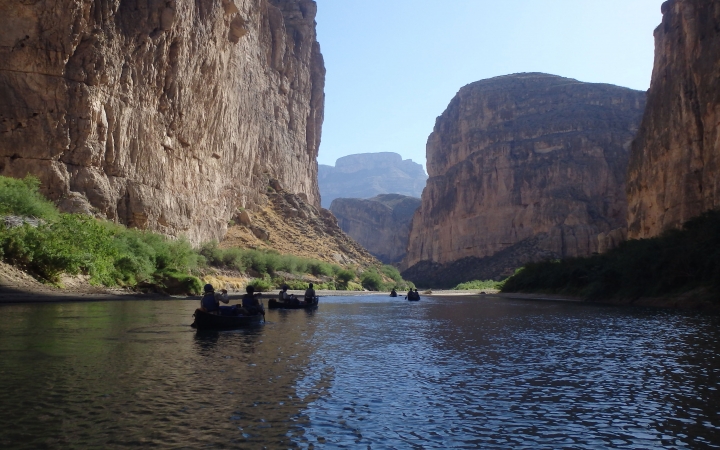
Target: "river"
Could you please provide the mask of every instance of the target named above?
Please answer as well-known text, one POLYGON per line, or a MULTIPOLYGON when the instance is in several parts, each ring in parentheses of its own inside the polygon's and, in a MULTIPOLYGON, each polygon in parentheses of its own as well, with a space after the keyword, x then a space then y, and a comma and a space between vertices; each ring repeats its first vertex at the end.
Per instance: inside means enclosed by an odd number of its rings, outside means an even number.
POLYGON ((251 330, 201 333, 189 327, 196 302, 167 300, 45 304, 0 306, 4 318, 0 325, 0 445, 1 449, 154 447, 161 448, 406 448, 581 449, 720 448, 720 318, 693 312, 616 307, 571 303, 500 299, 492 296, 426 297, 415 303, 378 296, 323 297, 317 311, 268 311, 266 324, 251 330))

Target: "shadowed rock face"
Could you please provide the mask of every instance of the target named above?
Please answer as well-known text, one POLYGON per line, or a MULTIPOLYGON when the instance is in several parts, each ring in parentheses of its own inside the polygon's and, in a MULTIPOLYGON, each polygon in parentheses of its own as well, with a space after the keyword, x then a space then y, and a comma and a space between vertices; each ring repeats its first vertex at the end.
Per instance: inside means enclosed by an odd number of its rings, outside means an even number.
MULTIPOLYGON (((538 73, 525 73, 484 80, 463 87, 437 121, 427 145, 428 182, 422 196, 422 203, 413 220, 405 268, 424 261, 442 265, 466 258, 486 258, 501 252, 512 256, 513 265, 541 258, 583 256, 598 251, 600 242, 608 243, 607 234, 626 226, 625 178, 630 146, 644 107, 645 93, 610 85, 583 83, 576 80, 538 73), (508 250, 515 245, 520 245, 523 251, 508 250)), ((421 274, 415 274, 414 282, 419 283, 421 274)), ((504 262, 496 267, 512 265, 504 262)))
POLYGON ((427 177, 421 164, 416 163, 409 159, 405 160, 398 154, 390 152, 381 152, 350 155, 338 159, 335 166, 319 165, 319 185, 323 207, 329 207, 335 198, 355 198, 366 199, 381 194, 395 193, 419 198, 426 183, 427 177))
POLYGON ((393 264, 398 263, 405 257, 412 218, 415 212, 420 205, 420 199, 397 194, 383 194, 369 199, 341 198, 334 199, 329 210, 337 217, 340 228, 377 258, 385 264, 393 264))
POLYGON ((720 2, 701 0, 675 0, 663 3, 663 22, 655 31, 655 60, 647 106, 637 137, 633 144, 628 173, 628 234, 630 238, 644 238, 656 236, 665 230, 678 227, 687 220, 707 210, 720 208, 720 2))
POLYGON ((0 175, 19 177, 32 174, 41 178, 43 192, 55 200, 71 196, 74 209, 88 209, 122 223, 174 235, 184 234, 195 242, 221 238, 238 206, 254 210, 265 204, 267 184, 272 177, 319 208, 316 160, 323 117, 325 71, 315 33, 316 4, 311 0, 40 0, 28 1, 0 0, 0 147, 0 175))

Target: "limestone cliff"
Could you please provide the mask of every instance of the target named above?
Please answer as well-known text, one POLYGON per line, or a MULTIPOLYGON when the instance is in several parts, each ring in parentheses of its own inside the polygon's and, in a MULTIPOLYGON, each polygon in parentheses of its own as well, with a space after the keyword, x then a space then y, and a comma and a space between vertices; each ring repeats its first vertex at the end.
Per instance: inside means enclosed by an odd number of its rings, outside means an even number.
POLYGON ((311 0, 0 0, 0 145, 0 174, 19 178, 31 173, 42 180, 44 193, 68 209, 88 210, 128 225, 175 235, 185 235, 195 242, 221 238, 237 208, 259 209, 268 201, 264 195, 270 178, 278 179, 293 192, 319 207, 316 160, 324 109, 324 66, 315 32, 316 3, 311 0))
POLYGON ((398 194, 383 194, 369 199, 345 198, 337 198, 331 203, 330 210, 337 218, 340 228, 382 262, 386 264, 393 264, 398 263, 405 257, 412 218, 415 212, 420 207, 420 199, 398 194))
POLYGON ((662 4, 663 22, 655 31, 655 60, 647 106, 637 137, 633 143, 628 175, 628 234, 630 238, 653 237, 668 229, 677 227, 689 219, 707 210, 720 207, 720 2, 703 0, 672 0, 662 4))
POLYGON ((400 154, 389 152, 380 152, 349 155, 338 159, 335 166, 319 165, 319 186, 323 207, 329 207, 335 198, 359 198, 366 199, 382 194, 388 194, 393 193, 416 197, 420 197, 426 181, 427 176, 421 164, 416 163, 409 159, 403 160, 400 154))
MULTIPOLYGON (((513 265, 540 258, 583 256, 598 251, 601 242, 605 243, 626 225, 625 177, 630 147, 644 108, 645 93, 610 85, 583 83, 576 80, 538 73, 524 73, 483 80, 463 87, 437 121, 427 145, 428 182, 422 196, 422 204, 413 220, 405 268, 421 263, 446 264, 466 258, 486 258, 497 254, 512 255, 513 265)), ((500 264, 502 274, 512 271, 511 264, 500 264)), ((422 274, 409 271, 418 283, 422 274)))

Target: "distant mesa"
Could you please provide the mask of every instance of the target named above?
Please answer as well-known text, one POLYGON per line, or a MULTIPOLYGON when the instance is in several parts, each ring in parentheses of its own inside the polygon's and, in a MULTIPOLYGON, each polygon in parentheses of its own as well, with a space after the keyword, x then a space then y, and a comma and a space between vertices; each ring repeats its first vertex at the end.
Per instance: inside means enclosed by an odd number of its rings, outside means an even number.
POLYGON ((450 286, 462 281, 505 277, 527 262, 550 258, 585 256, 607 249, 623 239, 627 234, 625 182, 631 145, 645 107, 645 93, 613 85, 588 83, 543 73, 521 73, 479 81, 462 87, 439 118, 427 143, 427 167, 429 176, 420 207, 413 220, 403 275, 419 285, 450 286))
POLYGON ((382 194, 394 193, 414 197, 420 197, 428 177, 421 164, 416 163, 409 159, 403 160, 399 154, 391 152, 380 152, 349 155, 338 159, 335 166, 319 165, 318 174, 318 180, 322 207, 329 208, 335 198, 352 198, 367 199, 382 194))
POLYGON ((386 264, 397 264, 405 257, 412 218, 421 203, 419 198, 396 194, 382 194, 369 199, 347 198, 337 198, 331 203, 330 210, 335 216, 341 229, 378 259, 386 264))

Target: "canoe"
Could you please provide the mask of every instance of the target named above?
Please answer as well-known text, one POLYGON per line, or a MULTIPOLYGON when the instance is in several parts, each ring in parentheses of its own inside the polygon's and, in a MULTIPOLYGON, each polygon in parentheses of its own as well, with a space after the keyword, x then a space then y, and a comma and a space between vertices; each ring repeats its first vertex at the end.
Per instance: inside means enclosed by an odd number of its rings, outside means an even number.
POLYGON ((211 314, 197 309, 194 314, 195 320, 191 326, 199 330, 223 330, 242 328, 257 325, 264 322, 264 315, 260 314, 249 316, 226 316, 211 314))
POLYGON ((271 299, 268 302, 268 309, 311 309, 317 307, 319 301, 319 297, 313 297, 313 301, 307 304, 303 304, 299 305, 271 299))
POLYGON ((418 297, 416 298, 409 298, 406 300, 411 301, 418 301, 421 299, 418 297))

